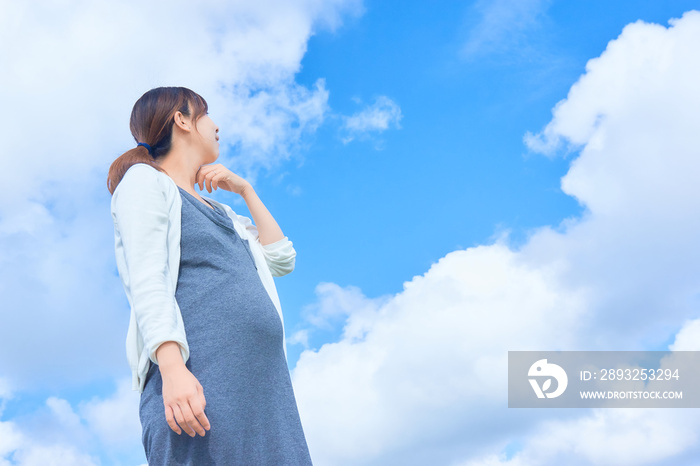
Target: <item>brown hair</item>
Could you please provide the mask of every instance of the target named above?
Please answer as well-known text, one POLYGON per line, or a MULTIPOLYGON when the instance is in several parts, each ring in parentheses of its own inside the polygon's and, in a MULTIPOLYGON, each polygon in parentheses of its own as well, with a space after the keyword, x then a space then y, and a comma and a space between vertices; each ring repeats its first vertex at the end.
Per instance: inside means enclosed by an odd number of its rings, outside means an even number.
POLYGON ((208 106, 205 100, 195 92, 183 87, 159 87, 150 90, 141 96, 136 102, 132 110, 130 121, 130 130, 137 143, 143 142, 151 146, 152 156, 145 146, 138 146, 129 150, 114 160, 109 169, 107 183, 108 191, 112 194, 128 169, 136 163, 146 163, 160 171, 165 172, 154 160, 166 155, 171 150, 172 134, 175 113, 179 111, 189 117, 192 108, 195 129, 197 119, 207 113, 208 106))

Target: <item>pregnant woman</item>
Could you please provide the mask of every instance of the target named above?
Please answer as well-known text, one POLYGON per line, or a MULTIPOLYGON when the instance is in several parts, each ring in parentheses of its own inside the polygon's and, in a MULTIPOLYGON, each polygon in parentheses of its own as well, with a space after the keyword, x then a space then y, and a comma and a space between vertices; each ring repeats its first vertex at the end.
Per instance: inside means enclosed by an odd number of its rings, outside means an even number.
POLYGON ((118 271, 132 311, 126 340, 127 356, 133 374, 133 389, 141 393, 139 414, 142 426, 142 438, 148 465, 312 465, 288 370, 282 313, 273 278, 293 271, 296 251, 249 183, 220 164, 213 164, 219 157, 219 129, 208 115, 208 105, 201 96, 184 87, 160 87, 146 92, 133 106, 130 129, 138 145, 117 158, 110 167, 107 185, 112 196, 111 209, 115 232, 115 252, 118 271), (221 188, 243 197, 254 221, 237 214, 229 206, 195 192, 195 184, 209 192, 221 188))

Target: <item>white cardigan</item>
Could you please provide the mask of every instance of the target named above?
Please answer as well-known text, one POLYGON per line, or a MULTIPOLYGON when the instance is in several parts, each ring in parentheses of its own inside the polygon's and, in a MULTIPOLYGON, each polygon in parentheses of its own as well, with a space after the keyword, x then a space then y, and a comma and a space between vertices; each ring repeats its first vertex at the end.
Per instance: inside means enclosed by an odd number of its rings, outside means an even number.
MULTIPOLYGON (((129 168, 113 193, 111 204, 111 212, 114 224, 116 261, 118 270, 131 310, 130 320, 126 340, 126 351, 133 378, 132 389, 142 393, 150 362, 157 363, 155 353, 160 344, 169 341, 178 342, 184 362, 189 359, 189 348, 180 309, 175 299, 180 261, 181 211, 182 199, 176 184, 169 176, 144 163, 137 163, 129 168)), ((261 281, 275 306, 282 322, 284 354, 287 358, 282 311, 273 276, 282 276, 294 270, 296 253, 290 240, 286 237, 271 244, 261 245, 256 228, 249 218, 238 215, 227 205, 203 196, 206 200, 222 208, 232 220, 234 228, 240 237, 248 240, 261 281)))

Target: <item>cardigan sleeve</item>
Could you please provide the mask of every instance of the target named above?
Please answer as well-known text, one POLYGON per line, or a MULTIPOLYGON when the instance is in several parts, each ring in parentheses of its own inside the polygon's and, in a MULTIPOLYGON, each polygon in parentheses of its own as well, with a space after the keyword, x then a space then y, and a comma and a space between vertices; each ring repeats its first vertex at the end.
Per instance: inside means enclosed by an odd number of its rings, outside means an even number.
POLYGON ((248 217, 236 214, 239 221, 244 225, 246 229, 253 237, 260 247, 267 263, 270 269, 272 275, 278 277, 286 275, 294 270, 296 253, 292 243, 287 236, 275 242, 266 245, 262 245, 259 240, 259 236, 257 228, 248 217))
POLYGON ((151 361, 157 364, 155 353, 160 345, 168 341, 176 341, 180 346, 181 354, 185 363, 189 356, 189 348, 183 326, 179 325, 174 292, 169 271, 167 242, 168 236, 169 212, 165 195, 155 169, 144 164, 137 164, 129 168, 114 193, 113 210, 115 225, 119 230, 123 245, 123 253, 129 280, 123 285, 129 289, 138 328, 151 361))

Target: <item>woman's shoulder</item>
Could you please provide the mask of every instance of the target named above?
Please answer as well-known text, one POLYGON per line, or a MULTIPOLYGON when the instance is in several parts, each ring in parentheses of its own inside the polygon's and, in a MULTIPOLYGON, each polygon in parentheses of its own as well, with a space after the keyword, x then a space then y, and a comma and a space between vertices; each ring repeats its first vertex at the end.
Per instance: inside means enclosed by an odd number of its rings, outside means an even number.
POLYGON ((168 176, 161 172, 151 165, 146 163, 140 162, 134 164, 128 168, 123 178, 124 180, 128 177, 149 177, 154 179, 160 176, 168 176))
POLYGON ((158 170, 152 166, 146 163, 137 163, 128 168, 122 179, 115 190, 115 194, 121 189, 152 189, 157 188, 163 191, 168 192, 172 191, 175 184, 173 180, 166 174, 158 170))
POLYGON ((112 197, 111 208, 113 213, 118 210, 131 209, 135 202, 139 204, 165 201, 165 206, 170 209, 177 207, 177 202, 180 198, 176 183, 168 175, 145 163, 137 163, 128 168, 115 190, 112 197))

